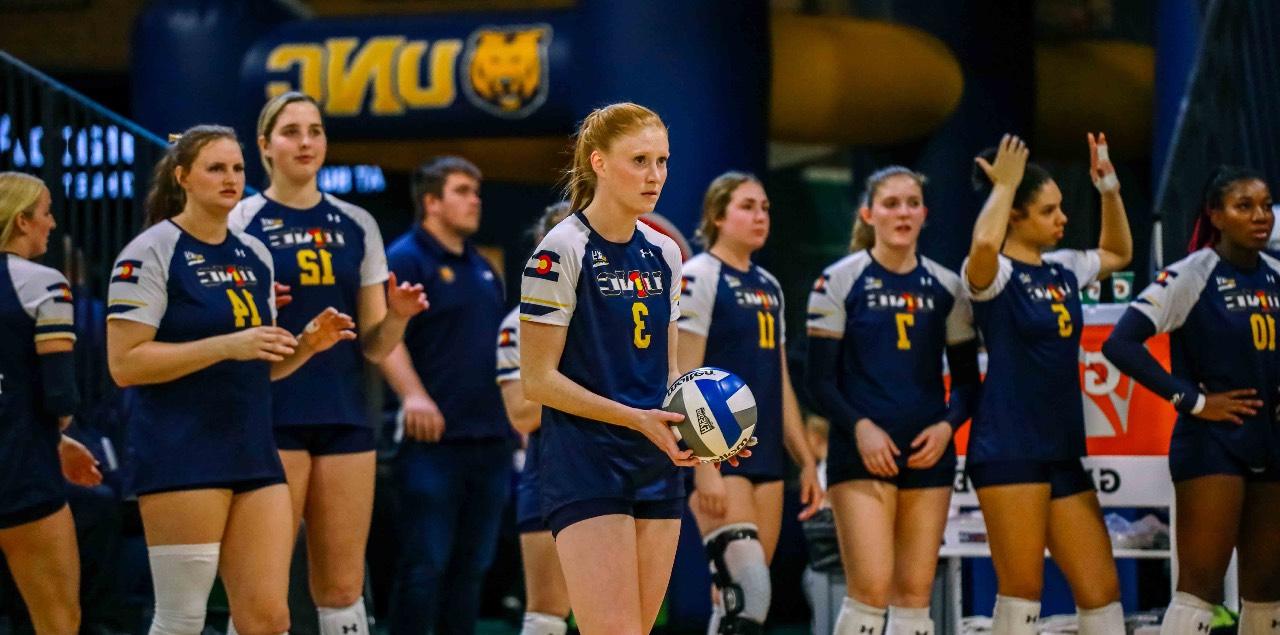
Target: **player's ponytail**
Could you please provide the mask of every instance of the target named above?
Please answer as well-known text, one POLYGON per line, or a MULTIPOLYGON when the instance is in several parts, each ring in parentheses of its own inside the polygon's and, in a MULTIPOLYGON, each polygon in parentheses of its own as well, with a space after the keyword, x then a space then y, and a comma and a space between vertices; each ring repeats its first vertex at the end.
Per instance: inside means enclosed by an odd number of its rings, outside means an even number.
POLYGON ((573 161, 566 173, 565 195, 574 211, 581 210, 588 206, 594 197, 597 184, 596 175, 591 164, 591 152, 606 152, 619 137, 651 125, 667 130, 665 124, 655 112, 643 106, 624 101, 594 110, 583 119, 576 134, 573 161))
POLYGON ((150 226, 179 214, 186 205, 186 192, 177 181, 176 168, 181 167, 185 170, 189 171, 201 149, 211 141, 223 138, 238 142, 235 132, 229 127, 214 125, 196 125, 177 135, 170 135, 171 145, 153 170, 151 187, 145 201, 146 217, 145 225, 150 226))
POLYGON ((45 185, 39 178, 21 172, 0 172, 0 248, 6 247, 13 236, 16 226, 16 220, 18 216, 30 218, 33 214, 41 193, 45 190, 45 185))
POLYGON ((1231 187, 1240 182, 1257 180, 1265 182, 1263 175, 1252 168, 1226 165, 1219 165, 1210 175, 1204 186, 1198 211, 1193 223, 1188 248, 1189 253, 1216 244, 1220 238, 1220 232, 1213 225, 1210 218, 1211 212, 1223 209, 1226 197, 1231 187))
POLYGON ((708 187, 703 200, 703 212, 700 224, 695 233, 695 239, 708 249, 712 247, 718 239, 719 229, 716 225, 716 221, 723 219, 727 210, 733 192, 740 186, 748 182, 760 183, 759 179, 750 173, 735 171, 729 171, 715 178, 708 187))
POLYGON ((899 165, 891 165, 876 171, 867 177, 855 217, 849 249, 850 253, 854 253, 868 249, 875 245, 875 236, 874 227, 862 220, 860 209, 872 207, 880 189, 887 180, 896 176, 906 176, 912 179, 922 190, 928 179, 924 174, 899 165))

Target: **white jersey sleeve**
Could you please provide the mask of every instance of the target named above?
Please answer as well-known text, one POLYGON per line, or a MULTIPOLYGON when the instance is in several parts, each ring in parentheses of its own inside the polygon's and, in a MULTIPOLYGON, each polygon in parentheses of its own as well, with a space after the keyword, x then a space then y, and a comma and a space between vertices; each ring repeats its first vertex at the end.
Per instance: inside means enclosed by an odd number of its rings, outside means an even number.
POLYGON ((1101 264, 1100 254, 1096 249, 1084 250, 1060 249, 1041 255, 1044 261, 1058 263, 1070 270, 1076 276, 1078 284, 1082 288, 1097 280, 1100 272, 1101 264))
POLYGON ((169 268, 180 233, 179 229, 171 223, 160 223, 145 230, 125 247, 117 258, 108 288, 107 319, 125 319, 139 322, 158 328, 167 309, 169 268))
POLYGON ((683 257, 678 245, 671 238, 642 222, 636 221, 636 231, 642 232, 647 240, 661 248, 662 255, 671 273, 671 279, 668 285, 670 292, 670 313, 669 322, 675 322, 681 317, 681 302, 683 283, 683 257))
POLYGON ((847 319, 846 302, 854 284, 871 262, 869 252, 863 251, 845 257, 825 269, 814 285, 809 295, 807 328, 831 332, 843 336, 847 319))
POLYGON ((268 200, 260 193, 241 200, 231 211, 228 218, 228 226, 231 231, 244 232, 268 200))
POLYGON ((704 252, 694 257, 684 264, 680 295, 680 317, 679 326, 680 330, 706 337, 710 330, 712 317, 719 281, 721 261, 704 252))
POLYGON ((274 260, 269 248, 259 240, 251 235, 242 233, 238 233, 237 238, 252 249, 254 253, 263 263, 268 268, 270 275, 270 279, 268 282, 268 289, 269 301, 272 323, 275 324, 277 312, 275 286, 274 282, 275 280, 274 260))
POLYGON ((955 344, 974 339, 976 335, 973 324, 973 311, 971 301, 964 289, 964 285, 959 276, 955 273, 928 258, 922 258, 922 262, 930 273, 941 282, 943 286, 953 298, 953 304, 946 320, 946 344, 955 344))
POLYGON ((971 302, 983 302, 992 300, 1000 294, 1008 283, 1012 275, 1012 262, 1001 253, 997 258, 997 273, 989 286, 980 290, 974 288, 968 277, 967 266, 969 259, 965 259, 961 268, 961 277, 965 293, 969 298, 971 302))
POLYGON ((507 314, 501 323, 498 335, 497 348, 496 381, 500 384, 510 381, 520 380, 520 362, 519 331, 520 311, 518 307, 507 314))
POLYGON ((62 273, 49 267, 14 256, 9 256, 10 272, 18 299, 28 315, 35 320, 34 342, 54 339, 76 339, 74 324, 74 305, 70 286, 62 273))
POLYGON ((366 209, 325 194, 327 200, 337 208, 361 229, 364 236, 364 254, 360 267, 361 286, 366 286, 383 283, 389 278, 388 267, 383 239, 378 226, 372 215, 366 209))
POLYGON ((520 320, 567 327, 576 308, 578 279, 581 274, 582 261, 590 230, 578 219, 571 216, 555 226, 537 247, 530 258, 522 275, 520 305, 520 320))
POLYGON ((1211 248, 1204 248, 1193 253, 1171 265, 1157 274, 1151 284, 1140 293, 1129 306, 1149 318, 1159 333, 1171 332, 1182 326, 1207 284, 1220 258, 1211 248))

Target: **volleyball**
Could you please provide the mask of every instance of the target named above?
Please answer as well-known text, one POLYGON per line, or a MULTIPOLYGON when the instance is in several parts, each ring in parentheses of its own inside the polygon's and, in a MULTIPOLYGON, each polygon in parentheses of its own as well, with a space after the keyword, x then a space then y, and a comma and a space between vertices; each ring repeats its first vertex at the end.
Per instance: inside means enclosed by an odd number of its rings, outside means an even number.
POLYGON ((685 415, 685 420, 673 426, 680 440, 703 462, 722 461, 737 454, 751 442, 756 422, 756 401, 750 389, 741 378, 730 372, 716 367, 702 367, 690 371, 675 381, 668 390, 663 403, 664 410, 685 415))

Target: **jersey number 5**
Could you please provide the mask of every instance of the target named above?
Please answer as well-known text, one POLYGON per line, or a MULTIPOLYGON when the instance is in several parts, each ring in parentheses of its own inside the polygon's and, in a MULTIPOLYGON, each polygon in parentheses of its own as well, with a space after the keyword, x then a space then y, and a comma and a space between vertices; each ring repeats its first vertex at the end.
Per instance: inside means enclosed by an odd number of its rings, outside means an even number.
POLYGON ((300 278, 300 283, 305 286, 326 285, 335 285, 335 278, 333 272, 331 253, 324 249, 300 249, 297 253, 297 262, 301 273, 300 278))
POLYGON ((1055 303, 1051 305, 1052 311, 1058 316, 1059 335, 1064 338, 1069 337, 1073 334, 1073 327, 1070 313, 1063 303, 1055 303))
POLYGON ((648 309, 643 302, 634 302, 632 308, 632 315, 635 326, 633 340, 634 346, 638 349, 644 349, 648 348, 651 342, 651 335, 646 331, 647 325, 646 317, 650 314, 648 309))
POLYGON ((233 289, 225 289, 231 304, 236 328, 246 327, 246 317, 250 326, 261 326, 262 321, 253 297, 247 289, 241 289, 239 294, 233 289), (243 294, 243 300, 239 297, 243 294))

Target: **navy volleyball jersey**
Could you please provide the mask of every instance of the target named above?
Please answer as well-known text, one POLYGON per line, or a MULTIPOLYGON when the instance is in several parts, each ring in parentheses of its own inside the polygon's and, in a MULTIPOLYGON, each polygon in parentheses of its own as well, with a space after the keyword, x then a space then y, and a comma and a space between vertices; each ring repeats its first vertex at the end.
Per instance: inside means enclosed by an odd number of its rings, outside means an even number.
POLYGON ((1206 421, 1189 414, 1180 414, 1175 427, 1175 437, 1209 430, 1228 450, 1255 470, 1271 465, 1280 466, 1280 426, 1275 425, 1280 406, 1280 354, 1277 350, 1277 322, 1280 318, 1280 259, 1261 253, 1259 266, 1252 270, 1241 270, 1224 260, 1210 247, 1194 252, 1160 273, 1128 308, 1143 314, 1154 324, 1157 332, 1170 333, 1173 374, 1211 393, 1253 387, 1264 404, 1254 416, 1241 416, 1244 425, 1206 421))
POLYGON ((760 443, 752 448, 752 456, 735 467, 723 463, 722 468, 725 475, 739 474, 779 479, 785 476, 782 418, 782 371, 781 356, 785 346, 784 301, 780 283, 768 272, 754 263, 746 272, 735 269, 709 253, 703 253, 684 263, 679 322, 680 330, 707 338, 703 365, 722 368, 736 374, 744 380, 755 397, 757 409, 756 436, 760 443))
POLYGON ((841 335, 839 386, 853 407, 900 442, 904 438, 908 444, 922 429, 946 419, 947 395, 943 380, 943 360, 946 346, 975 338, 970 305, 957 275, 922 255, 916 268, 904 275, 890 271, 875 261, 868 249, 845 257, 825 269, 810 294, 807 327, 841 335))
POLYGON ((44 505, 59 505, 66 497, 57 448, 60 439, 59 416, 72 413, 52 413, 44 411, 36 342, 54 339, 75 340, 72 297, 66 279, 58 271, 11 254, 0 253, 0 322, 6 335, 0 338, 0 523, 4 516, 44 505))
MULTIPOLYGON (((358 300, 361 287, 385 283, 388 275, 382 237, 372 216, 366 210, 325 194, 320 203, 309 209, 290 208, 259 194, 241 201, 230 215, 230 228, 252 235, 270 248, 274 259, 276 281, 291 286, 292 301, 279 310, 279 327, 300 334, 311 319, 330 306, 350 316, 358 316, 358 300)), ((273 384, 273 418, 276 425, 339 424, 367 425, 362 384, 363 358, 360 341, 342 341, 288 377, 273 384)))
POLYGON ((1086 455, 1085 432, 1079 370, 1081 332, 1083 325, 1079 291, 1097 278, 1101 265, 1098 251, 1060 250, 1042 254, 1042 265, 1031 265, 999 255, 997 275, 989 287, 977 292, 965 282, 972 293, 975 317, 988 355, 988 366, 977 411, 974 417, 968 449, 968 463, 995 461, 1053 461, 1074 459, 1086 455))
MULTIPOLYGON (((128 428, 130 445, 137 460, 134 487, 138 494, 284 477, 272 433, 269 364, 264 361, 224 360, 204 369, 165 383, 138 386, 128 428)), ((116 260, 108 293, 108 320, 131 320, 155 327, 156 342, 188 342, 275 323, 272 258, 266 246, 252 236, 230 231, 221 244, 207 244, 187 233, 171 220, 149 227, 127 245, 116 260)))
MULTIPOLYGON (((521 293, 521 320, 568 328, 559 370, 570 379, 597 394, 637 409, 660 408, 667 387, 669 372, 668 326, 679 317, 681 254, 673 241, 639 221, 628 243, 612 243, 594 231, 580 211, 554 227, 537 248, 523 274, 521 293)), ((567 503, 597 498, 623 498, 633 500, 661 500, 682 497, 685 489, 678 469, 664 452, 637 431, 543 407, 540 470, 544 516, 567 503)))
POLYGON ((512 434, 494 378, 496 355, 494 338, 505 312, 503 284, 489 263, 472 244, 466 243, 462 254, 450 252, 422 227, 418 225, 394 241, 388 250, 389 265, 400 281, 422 284, 430 303, 429 309, 410 319, 405 331, 404 344, 417 374, 431 398, 437 403, 445 421, 442 442, 510 439, 512 434))
MULTIPOLYGON (((524 465, 517 482, 516 519, 518 524, 542 518, 537 467, 540 460, 541 430, 539 427, 527 436, 524 465)), ((520 365, 519 330, 520 310, 517 306, 505 316, 499 328, 497 347, 496 381, 499 385, 511 381, 521 380, 520 365)))

